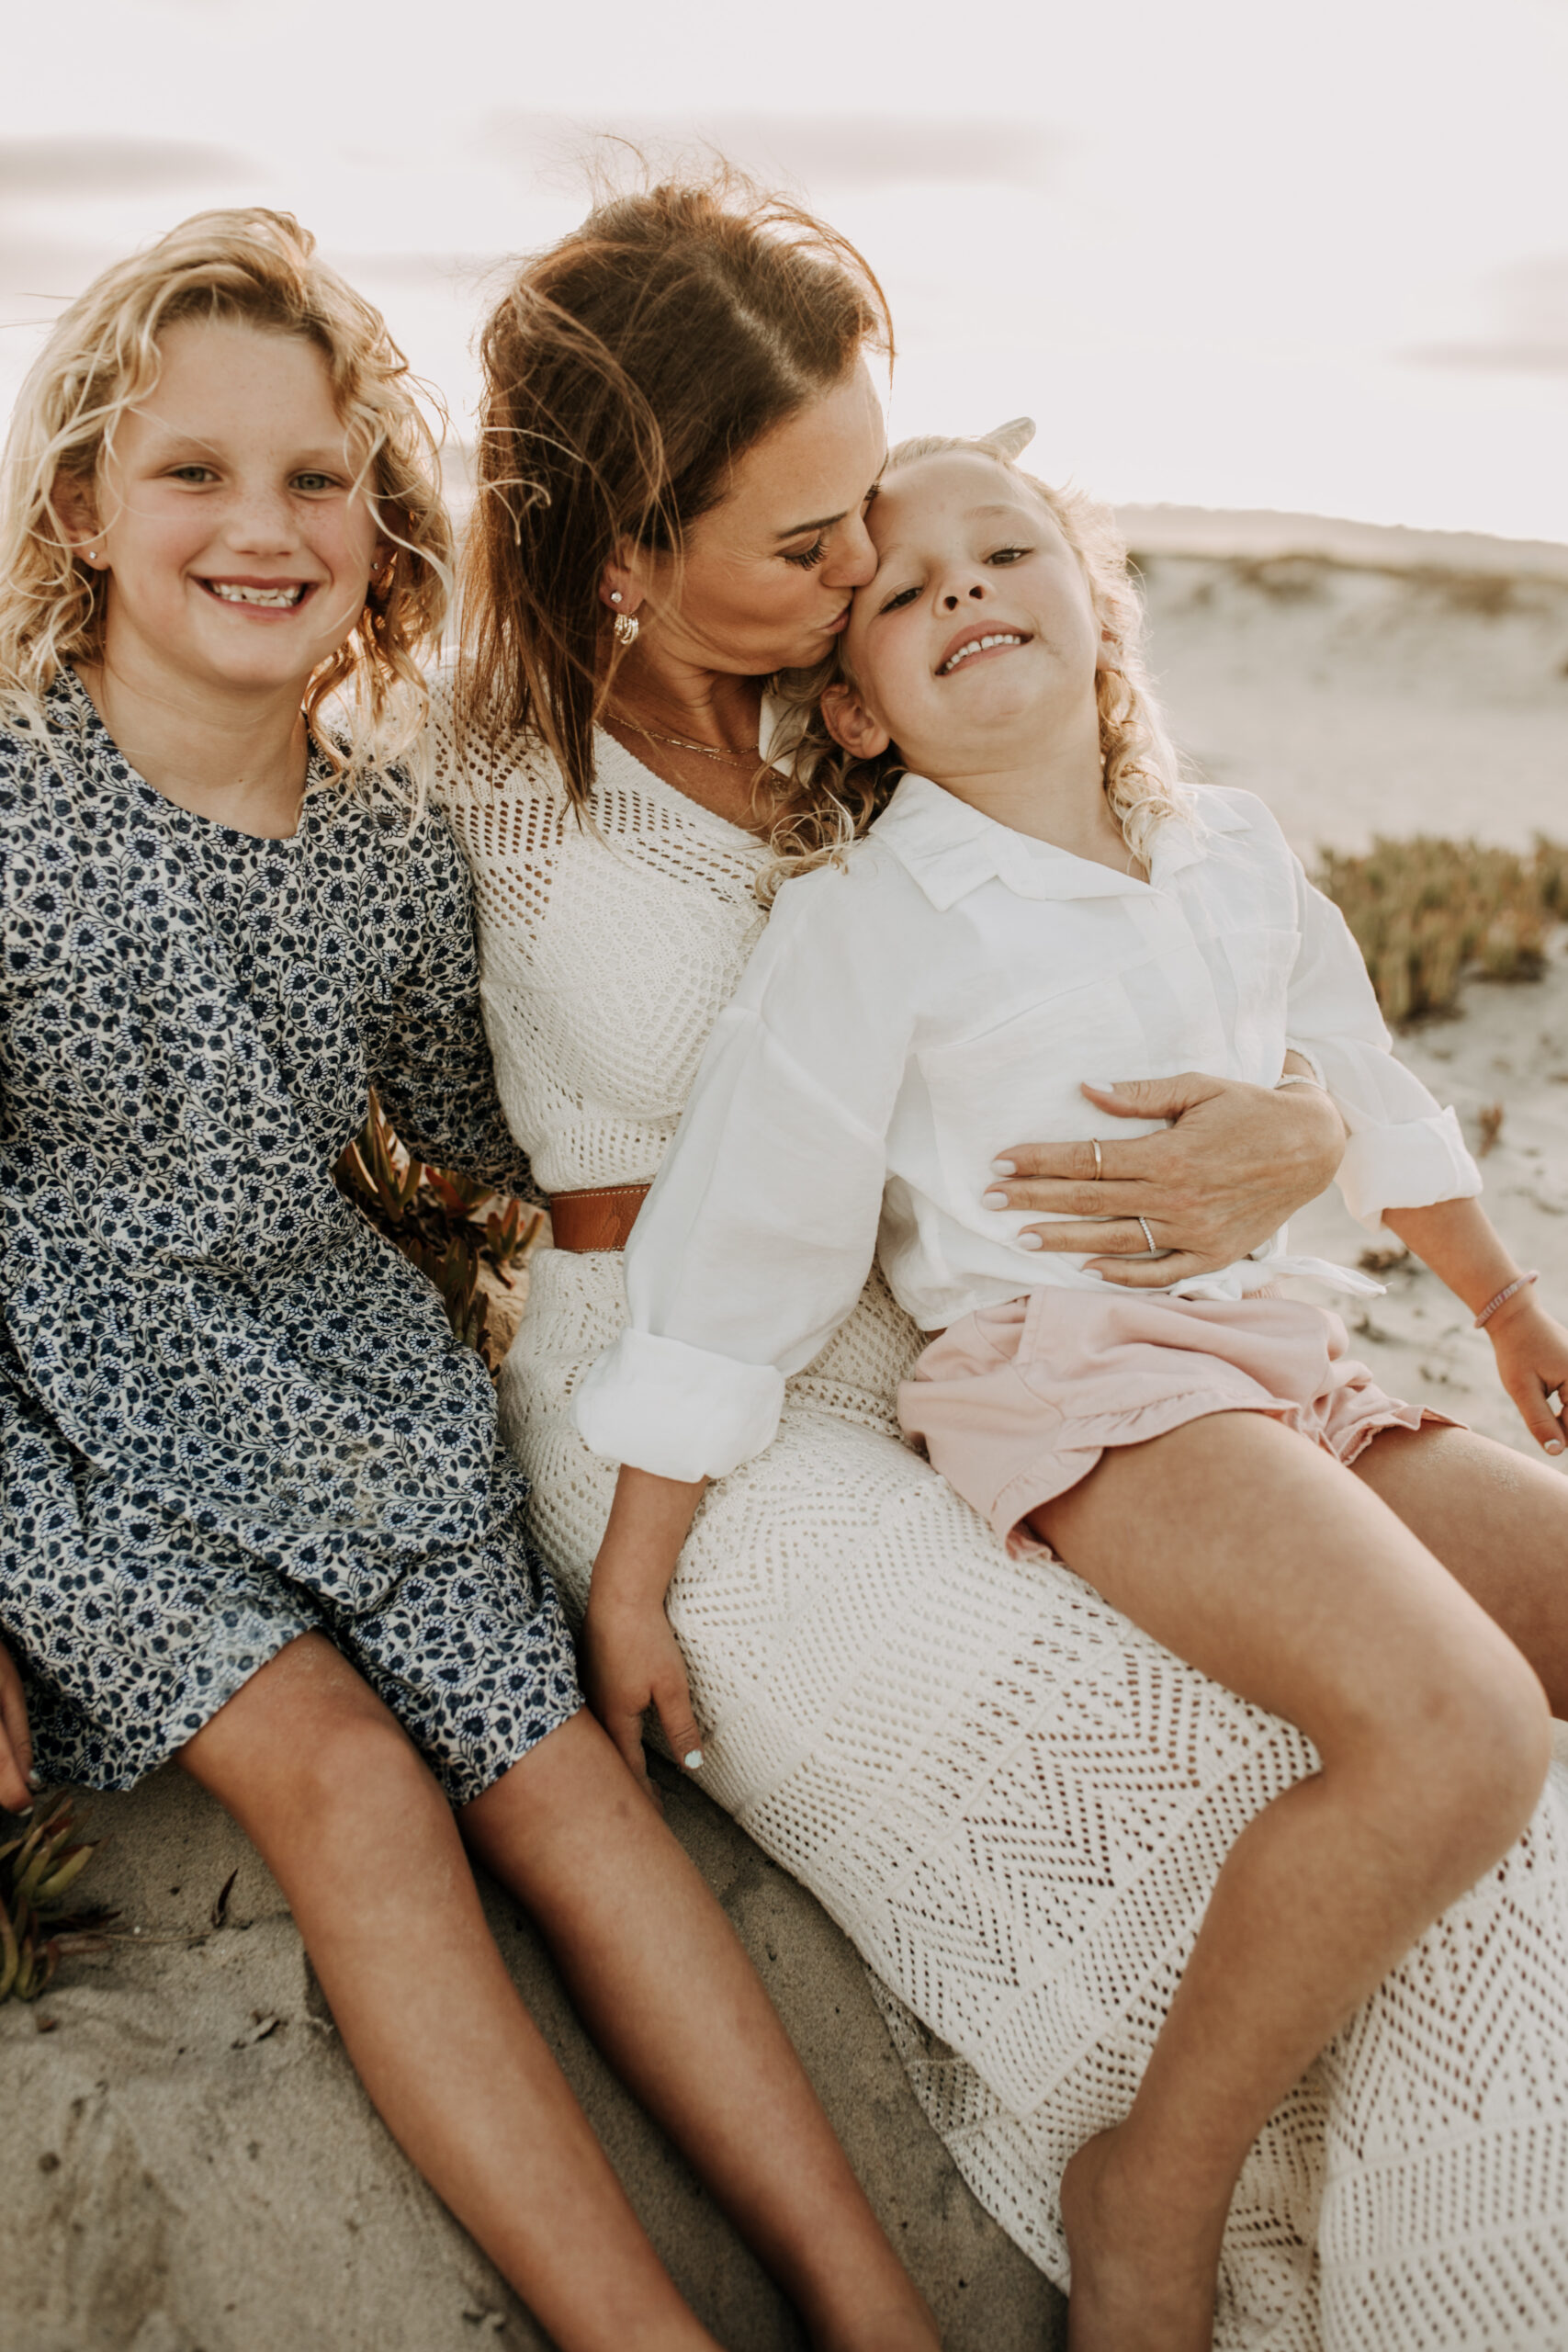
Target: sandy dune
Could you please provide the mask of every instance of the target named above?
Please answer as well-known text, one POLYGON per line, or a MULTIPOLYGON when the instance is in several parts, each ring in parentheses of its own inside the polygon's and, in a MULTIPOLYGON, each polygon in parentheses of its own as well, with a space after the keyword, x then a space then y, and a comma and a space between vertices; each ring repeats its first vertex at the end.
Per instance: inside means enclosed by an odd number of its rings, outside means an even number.
MULTIPOLYGON (((99 1960, 73 1959, 38 2012, 0 2008, 0 2352, 432 2352, 543 2343, 520 2306, 399 2159, 351 2075, 276 1888, 224 1818, 171 1770, 127 1797, 93 1799, 94 1826, 108 1841, 84 1889, 121 1905, 129 1936, 99 1960), (233 1869, 240 1873, 223 1928, 209 1926, 214 1899, 233 1869)), ((1261 791, 1302 849, 1425 829, 1525 844, 1535 829, 1568 835, 1568 552, 1325 525, 1314 518, 1196 516, 1156 508, 1126 517, 1148 577, 1156 657, 1179 736, 1211 776, 1261 791)), ((960 2184, 908 2093, 852 1952, 812 1903, 694 1792, 673 1794, 672 1819, 736 1919, 897 2240, 939 2307, 953 2352, 1039 2352, 1060 2326, 1058 2301, 960 2184)), ((1461 1019, 1423 1028, 1403 1050, 1478 1136, 1481 1110, 1501 1102, 1504 1125, 1485 1166, 1498 1223, 1568 1306, 1568 963, 1559 958, 1540 985, 1470 989, 1461 1019)), ((570 2072, 671 2267, 719 2337, 738 2352, 773 2352, 802 2341, 780 2302, 690 2178, 589 2051, 535 1937, 492 1893, 490 1912, 521 1986, 570 2072)), ((1398 1273, 1364 1315, 1359 1341, 1394 1387, 1440 1405, 1511 1443, 1523 1439, 1491 1376, 1489 1349, 1429 1275, 1398 1273)), ((1297 1221, 1298 1244, 1350 1260, 1368 1241, 1331 1195, 1297 1221)))

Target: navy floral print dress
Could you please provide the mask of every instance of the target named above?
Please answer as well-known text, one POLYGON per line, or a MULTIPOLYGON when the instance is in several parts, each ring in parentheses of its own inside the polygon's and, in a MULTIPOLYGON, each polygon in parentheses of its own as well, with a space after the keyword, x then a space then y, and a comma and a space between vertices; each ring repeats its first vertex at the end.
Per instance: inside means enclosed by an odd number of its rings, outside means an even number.
POLYGON ((523 1480, 496 1442, 493 1392, 479 1359, 456 1342, 425 1279, 356 1216, 330 1178, 375 1086, 397 1130, 420 1155, 523 1191, 528 1175, 497 1102, 481 1022, 467 873, 443 818, 430 813, 412 833, 394 796, 355 797, 317 769, 292 838, 260 840, 175 807, 134 774, 68 672, 50 690, 48 740, 0 729, 0 1634, 21 1665, 43 1779, 125 1788, 186 1741, 279 1647, 310 1628, 333 1639, 398 1716, 459 1804, 474 1797, 580 1704, 570 1643, 553 1589, 522 1537, 523 1480))

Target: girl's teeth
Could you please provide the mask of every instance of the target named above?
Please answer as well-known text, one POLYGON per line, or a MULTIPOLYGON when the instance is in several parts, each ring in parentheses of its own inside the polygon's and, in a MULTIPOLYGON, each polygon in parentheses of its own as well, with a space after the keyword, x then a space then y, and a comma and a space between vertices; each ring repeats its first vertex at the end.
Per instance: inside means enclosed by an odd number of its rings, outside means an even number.
POLYGON ((268 589, 247 587, 233 583, 212 582, 208 583, 216 596, 224 601, 268 606, 292 606, 298 603, 303 592, 299 585, 268 589))
POLYGON ((977 652, 1003 644, 1021 644, 1023 640, 1016 634, 1009 633, 987 636, 968 643, 953 655, 944 665, 944 673, 952 672, 962 661, 977 652))

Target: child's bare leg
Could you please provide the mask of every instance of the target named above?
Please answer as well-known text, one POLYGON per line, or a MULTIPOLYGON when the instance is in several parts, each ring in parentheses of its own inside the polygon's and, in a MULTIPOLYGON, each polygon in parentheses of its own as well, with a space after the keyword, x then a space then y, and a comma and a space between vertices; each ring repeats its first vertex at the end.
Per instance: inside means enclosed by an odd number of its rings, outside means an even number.
POLYGON ((372 2098, 411 2159, 527 2301, 565 2352, 716 2352, 714 2339, 689 2311, 656 2256, 574 2098, 519 1999, 486 1925, 453 1815, 439 1788, 393 1719, 330 1643, 309 1634, 293 1642, 243 1688, 182 1752, 186 1768, 228 1808, 264 1855, 288 1900, 351 2058, 372 2098))
POLYGON ((1219 2245, 1236 2174, 1259 2128, 1320 2049, 1430 1922, 1507 1849, 1528 1820, 1545 1774, 1551 1733, 1540 1688, 1519 1652, 1377 1497, 1328 1456, 1264 1416, 1225 1413, 1107 1456, 1089 1480, 1036 1515, 1036 1524, 1074 1568, 1168 1648, 1231 1689, 1294 1723, 1315 1743, 1323 1767, 1256 1815, 1228 1856, 1145 2075, 1124 2123, 1089 2142, 1069 2165, 1062 2192, 1074 2273, 1069 2343, 1089 2352, 1207 2352, 1219 2245))
POLYGON ((758 1978, 699 1874, 637 1787, 606 1735, 585 1712, 545 1742, 462 1814, 463 1833, 487 1869, 514 1891, 540 1924, 595 2041, 678 2144, 800 2307, 817 2346, 829 2352, 936 2352, 936 2328, 874 2219, 758 1978))
POLYGON ((1358 1457, 1355 1472, 1449 1569, 1520 1649, 1542 1681, 1553 1716, 1568 1719, 1568 1478, 1544 1463, 1470 1432, 1427 1425, 1417 1430, 1387 1430, 1358 1457))

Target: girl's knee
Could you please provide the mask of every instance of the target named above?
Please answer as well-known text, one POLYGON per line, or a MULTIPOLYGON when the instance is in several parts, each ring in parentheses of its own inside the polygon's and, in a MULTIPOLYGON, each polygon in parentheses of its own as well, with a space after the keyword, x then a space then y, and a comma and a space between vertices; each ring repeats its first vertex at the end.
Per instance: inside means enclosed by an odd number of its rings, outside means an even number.
POLYGON ((1475 1876, 1507 1850, 1527 1826, 1538 1804, 1551 1757, 1551 1722, 1545 1693, 1526 1660, 1499 1636, 1461 1667, 1449 1666, 1417 1680, 1412 1711, 1400 1707, 1391 1731, 1405 1793, 1399 1807, 1413 1838, 1455 1862, 1468 1859, 1475 1876))

